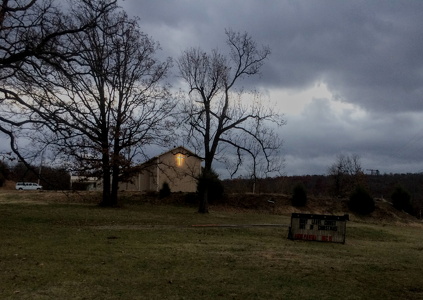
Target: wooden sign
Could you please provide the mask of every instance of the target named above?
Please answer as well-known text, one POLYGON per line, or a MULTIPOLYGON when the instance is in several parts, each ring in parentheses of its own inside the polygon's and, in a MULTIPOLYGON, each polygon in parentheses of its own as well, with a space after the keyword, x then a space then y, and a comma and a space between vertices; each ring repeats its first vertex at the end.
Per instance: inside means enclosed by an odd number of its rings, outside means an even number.
POLYGON ((288 238, 295 240, 319 241, 326 242, 345 243, 346 223, 349 219, 348 215, 341 216, 312 214, 292 213, 291 220, 291 224, 289 231, 288 238))

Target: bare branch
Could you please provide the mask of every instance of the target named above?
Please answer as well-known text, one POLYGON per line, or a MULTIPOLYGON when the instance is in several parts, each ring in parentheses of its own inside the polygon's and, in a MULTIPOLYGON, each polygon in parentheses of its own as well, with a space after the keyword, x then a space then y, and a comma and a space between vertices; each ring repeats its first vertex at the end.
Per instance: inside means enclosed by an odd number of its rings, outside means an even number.
POLYGON ((6 130, 10 127, 14 139, 19 130, 29 134, 33 129, 32 142, 49 146, 49 150, 60 154, 58 158, 73 162, 85 171, 103 177, 103 204, 116 205, 119 180, 133 168, 133 158, 143 153, 143 146, 154 143, 165 143, 172 128, 168 129, 174 105, 165 80, 172 63, 170 59, 163 62, 158 61, 155 54, 159 47, 150 37, 140 31, 137 20, 129 18, 126 13, 117 7, 116 0, 73 0, 65 12, 55 6, 57 0, 39 0, 11 16, 10 12, 5 17, 0 33, 1 44, 0 49, 0 78, 4 79, 0 88, 0 107, 1 111, 0 128, 6 130))
MULTIPOLYGON (((236 84, 244 78, 258 74, 262 65, 270 53, 269 47, 259 49, 251 37, 246 33, 241 34, 227 29, 227 43, 229 47, 229 55, 225 56, 215 49, 208 54, 197 48, 192 48, 185 51, 178 61, 178 65, 181 77, 188 85, 187 97, 184 102, 182 110, 185 116, 187 137, 193 147, 203 154, 206 174, 212 170, 213 160, 221 158, 220 155, 228 157, 228 153, 223 151, 227 147, 233 149, 237 161, 233 166, 232 177, 246 161, 245 156, 250 157, 253 165, 253 175, 257 175, 257 164, 263 156, 267 172, 276 170, 273 157, 278 156, 281 143, 274 131, 263 129, 269 126, 283 126, 284 122, 280 114, 269 109, 265 108, 257 92, 246 93, 243 89, 237 89, 236 84)), ((204 198, 198 211, 207 212, 207 202, 204 198)))

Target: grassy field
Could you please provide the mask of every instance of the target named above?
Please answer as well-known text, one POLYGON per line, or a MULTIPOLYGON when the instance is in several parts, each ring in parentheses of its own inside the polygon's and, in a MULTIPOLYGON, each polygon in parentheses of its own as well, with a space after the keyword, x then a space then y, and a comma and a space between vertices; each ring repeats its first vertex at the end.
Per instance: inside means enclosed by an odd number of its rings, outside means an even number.
POLYGON ((132 204, 116 209, 102 209, 92 204, 50 203, 39 201, 21 201, 16 203, 0 194, 0 235, 0 299, 295 299, 423 299, 423 227, 418 225, 375 224, 354 222, 347 223, 346 245, 326 243, 293 241, 287 239, 287 226, 273 227, 265 226, 214 227, 192 226, 210 224, 290 224, 289 215, 275 215, 268 213, 240 212, 233 210, 213 209, 209 215, 198 215, 192 207, 168 205, 132 204))

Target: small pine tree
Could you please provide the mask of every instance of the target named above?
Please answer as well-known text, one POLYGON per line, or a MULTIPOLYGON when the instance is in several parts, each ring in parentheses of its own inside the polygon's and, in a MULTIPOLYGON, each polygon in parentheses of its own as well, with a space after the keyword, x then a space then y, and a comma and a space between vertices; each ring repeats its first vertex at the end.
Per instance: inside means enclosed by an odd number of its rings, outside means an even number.
POLYGON ((409 213, 413 212, 412 211, 412 207, 411 196, 403 187, 399 186, 397 186, 391 196, 391 200, 393 205, 396 209, 401 211, 403 210, 409 213))
POLYGON ((167 182, 164 182, 161 189, 160 188, 159 194, 159 198, 165 198, 169 196, 170 196, 171 192, 169 185, 167 182))
POLYGON ((302 207, 306 205, 307 201, 307 192, 305 188, 302 184, 297 184, 294 188, 293 190, 291 202, 292 204, 292 206, 298 207, 302 207))
POLYGON ((352 192, 350 196, 348 205, 350 210, 356 213, 360 214, 365 215, 369 214, 374 211, 375 207, 375 203, 373 197, 369 194, 367 190, 360 186, 357 186, 355 190, 352 192))

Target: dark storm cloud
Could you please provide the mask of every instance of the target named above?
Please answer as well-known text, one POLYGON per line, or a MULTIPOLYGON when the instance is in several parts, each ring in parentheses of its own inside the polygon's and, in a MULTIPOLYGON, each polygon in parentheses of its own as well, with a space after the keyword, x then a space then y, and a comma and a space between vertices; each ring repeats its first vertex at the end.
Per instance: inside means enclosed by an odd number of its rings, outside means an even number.
POLYGON ((395 2, 349 1, 307 1, 293 9, 294 5, 286 5, 287 9, 277 26, 280 33, 274 30, 273 51, 272 63, 268 65, 272 70, 266 73, 273 76, 267 80, 273 85, 290 87, 297 85, 305 85, 317 79, 326 82, 331 90, 338 93, 341 101, 356 103, 367 109, 392 111, 405 110, 422 110, 423 54, 423 35, 420 29, 423 28, 423 2, 411 2, 399 1, 395 2))
POLYGON ((307 86, 318 80, 325 81, 330 89, 338 93, 341 101, 356 103, 365 108, 375 110, 399 111, 422 110, 423 78, 423 1, 247 1, 243 0, 233 1, 122 1, 129 12, 140 17, 142 26, 154 32, 148 32, 163 45, 165 52, 177 58, 181 51, 189 47, 201 47, 207 50, 217 47, 224 48, 224 28, 248 32, 261 44, 270 45, 272 54, 264 68, 260 84, 270 87, 279 87, 299 88, 307 86))

